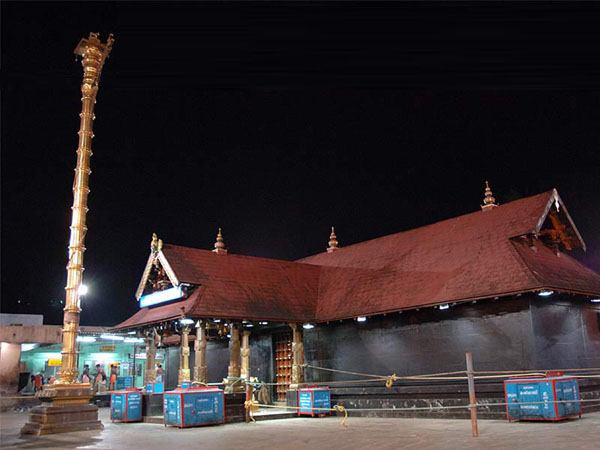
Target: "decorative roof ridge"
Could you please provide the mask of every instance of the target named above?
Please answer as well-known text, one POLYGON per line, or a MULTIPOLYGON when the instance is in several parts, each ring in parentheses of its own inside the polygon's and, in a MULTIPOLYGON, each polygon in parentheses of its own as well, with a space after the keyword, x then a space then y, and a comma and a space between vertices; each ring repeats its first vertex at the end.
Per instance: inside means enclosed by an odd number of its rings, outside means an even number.
MULTIPOLYGON (((267 257, 248 255, 234 253, 234 254, 229 253, 224 260, 231 261, 237 259, 246 259, 261 260, 273 262, 282 263, 293 265, 306 266, 314 267, 314 264, 303 263, 298 261, 282 259, 267 257)), ((213 251, 201 248, 189 247, 177 244, 163 243, 163 252, 166 250, 168 253, 170 247, 171 248, 189 250, 196 252, 200 252, 209 254, 213 254, 213 251)))
MULTIPOLYGON (((342 248, 340 248, 334 253, 341 254, 349 249, 375 241, 393 237, 401 234, 423 229, 441 224, 441 223, 459 220, 466 217, 475 216, 481 217, 481 209, 472 212, 449 218, 440 220, 432 223, 382 236, 373 238, 352 244, 349 244, 342 248)), ((556 191, 556 189, 541 192, 541 193, 511 201, 498 206, 491 211, 488 211, 491 213, 484 216, 489 217, 493 217, 492 212, 502 211, 508 206, 518 202, 526 201, 535 197, 541 197, 545 195, 553 195, 556 191)), ((319 255, 325 254, 327 252, 319 252, 321 253, 312 254, 295 261, 297 262, 301 262, 319 255)), ((531 230, 530 232, 535 232, 535 230, 531 230)))

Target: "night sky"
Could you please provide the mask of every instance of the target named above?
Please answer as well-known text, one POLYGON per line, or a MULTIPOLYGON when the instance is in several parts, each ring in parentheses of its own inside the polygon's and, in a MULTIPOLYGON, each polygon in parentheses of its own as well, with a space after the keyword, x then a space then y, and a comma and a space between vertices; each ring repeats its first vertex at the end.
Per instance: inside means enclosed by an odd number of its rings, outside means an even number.
POLYGON ((600 272, 600 111, 600 4, 500 3, 295 4, 274 2, 249 3, 2 3, 2 311, 45 314, 45 323, 61 323, 64 292, 80 102, 81 64, 74 61, 73 48, 91 31, 115 34, 114 49, 103 70, 96 107, 84 278, 91 291, 82 302, 83 325, 114 325, 138 310, 134 294, 148 257, 152 231, 169 243, 212 250, 219 225, 231 253, 292 260, 325 250, 332 224, 343 246, 479 210, 487 178, 499 203, 557 188, 587 244, 589 251, 572 254, 600 272))

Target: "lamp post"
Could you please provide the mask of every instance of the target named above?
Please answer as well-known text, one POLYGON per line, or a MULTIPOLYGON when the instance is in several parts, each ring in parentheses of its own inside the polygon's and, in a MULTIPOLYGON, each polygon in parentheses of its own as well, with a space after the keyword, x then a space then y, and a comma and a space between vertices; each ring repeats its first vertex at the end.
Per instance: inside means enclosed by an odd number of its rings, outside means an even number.
POLYGON ((102 68, 111 51, 114 40, 110 34, 105 44, 101 42, 98 33, 90 33, 89 37, 81 39, 74 52, 82 58, 83 74, 79 137, 73 192, 74 199, 73 204, 67 270, 66 300, 65 304, 62 334, 62 365, 55 384, 46 386, 36 395, 42 400, 43 404, 32 409, 30 419, 21 430, 21 434, 46 434, 104 428, 98 417, 98 406, 88 404, 93 394, 88 383, 79 383, 78 378, 77 362, 78 354, 76 343, 80 318, 80 297, 83 293, 82 284, 84 247, 86 231, 87 197, 90 191, 89 186, 91 147, 93 132, 94 109, 102 68))

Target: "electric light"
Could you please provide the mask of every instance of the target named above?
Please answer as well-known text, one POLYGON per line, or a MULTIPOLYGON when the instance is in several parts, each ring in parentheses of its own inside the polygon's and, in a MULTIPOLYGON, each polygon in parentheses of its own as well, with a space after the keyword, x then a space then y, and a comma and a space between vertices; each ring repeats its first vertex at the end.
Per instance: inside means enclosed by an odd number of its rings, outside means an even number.
POLYGON ((309 323, 305 323, 304 325, 303 323, 303 328, 306 329, 313 329, 314 327, 314 325, 309 323))
POLYGON ((122 336, 113 335, 107 334, 103 334, 99 337, 102 339, 109 340, 114 340, 123 341, 125 338, 122 336))
POLYGON ((194 319, 184 318, 179 321, 181 325, 189 325, 194 324, 194 319))
POLYGON ((79 342, 85 342, 89 343, 92 342, 96 342, 96 338, 92 336, 77 336, 76 341, 79 342))
POLYGON ((441 310, 445 310, 449 309, 450 305, 448 304, 441 304, 443 305, 439 305, 439 309, 441 310))
POLYGON ((266 321, 262 321, 258 323, 261 325, 268 325, 268 322, 266 321))
POLYGON ((21 346, 21 351, 24 352, 29 351, 38 347, 38 344, 34 343, 22 343, 21 346))
POLYGON ((127 337, 129 338, 125 338, 124 341, 126 343, 143 343, 144 341, 145 340, 141 338, 137 338, 127 337))
POLYGON ((356 318, 357 322, 364 322, 368 319, 364 316, 360 316, 356 318))
POLYGON ((551 290, 542 290, 538 292, 538 296, 546 297, 552 295, 554 292, 551 290))
POLYGON ((600 303, 600 298, 594 298, 590 300, 592 301, 590 302, 595 303, 600 303))
POLYGON ((80 296, 84 296, 88 293, 88 289, 87 285, 83 284, 81 284, 78 289, 78 295, 80 296))

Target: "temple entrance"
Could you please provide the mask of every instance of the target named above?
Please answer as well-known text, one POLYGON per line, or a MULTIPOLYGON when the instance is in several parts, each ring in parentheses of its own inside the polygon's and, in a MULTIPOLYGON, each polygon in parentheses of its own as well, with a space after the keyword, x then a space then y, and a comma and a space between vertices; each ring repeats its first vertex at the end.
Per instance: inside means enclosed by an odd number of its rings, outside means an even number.
POLYGON ((286 402, 286 390, 288 390, 292 379, 292 333, 286 333, 278 333, 273 336, 275 353, 276 381, 278 384, 276 387, 276 401, 282 402, 286 402))

